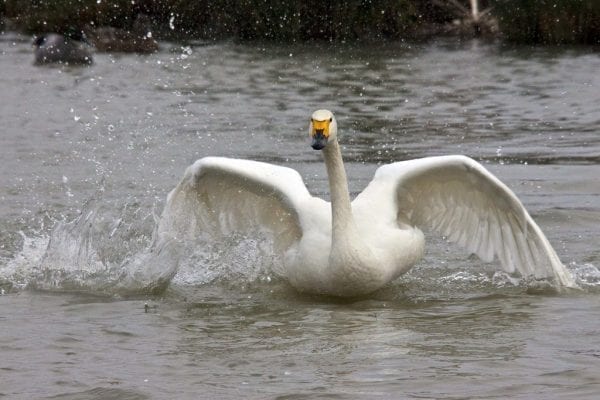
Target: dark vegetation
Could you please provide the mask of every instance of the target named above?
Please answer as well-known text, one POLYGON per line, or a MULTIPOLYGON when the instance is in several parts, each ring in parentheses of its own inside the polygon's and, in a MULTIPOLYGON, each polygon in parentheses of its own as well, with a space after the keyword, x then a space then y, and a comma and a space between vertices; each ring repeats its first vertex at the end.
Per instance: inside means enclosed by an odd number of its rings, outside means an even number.
POLYGON ((502 32, 507 39, 515 42, 543 44, 600 44, 600 0, 501 0, 494 0, 494 14, 497 18, 502 32))
POLYGON ((239 41, 254 40, 269 40, 286 42, 316 40, 346 41, 392 39, 414 40, 443 35, 480 36, 501 37, 505 40, 522 43, 559 44, 600 44, 600 0, 478 0, 478 14, 473 15, 471 0, 338 0, 326 1, 304 0, 196 0, 5 0, 0 2, 0 14, 6 23, 4 29, 14 29, 32 33, 57 32, 106 26, 130 30, 142 14, 154 37, 179 40, 196 39, 216 40, 232 38, 239 41))

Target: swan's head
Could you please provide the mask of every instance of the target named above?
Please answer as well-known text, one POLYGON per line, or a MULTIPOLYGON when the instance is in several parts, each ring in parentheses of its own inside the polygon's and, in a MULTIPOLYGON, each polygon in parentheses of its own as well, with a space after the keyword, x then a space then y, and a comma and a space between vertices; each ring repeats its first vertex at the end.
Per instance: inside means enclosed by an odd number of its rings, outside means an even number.
POLYGON ((317 110, 312 114, 309 129, 309 134, 312 141, 311 144, 312 148, 316 150, 320 150, 324 148, 329 141, 336 140, 337 136, 337 122, 332 112, 327 110, 317 110))

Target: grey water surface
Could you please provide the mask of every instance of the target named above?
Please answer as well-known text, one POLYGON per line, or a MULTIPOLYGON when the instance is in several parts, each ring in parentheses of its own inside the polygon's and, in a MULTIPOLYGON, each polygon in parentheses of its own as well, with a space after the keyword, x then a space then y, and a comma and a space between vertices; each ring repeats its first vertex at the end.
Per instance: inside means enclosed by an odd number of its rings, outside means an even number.
POLYGON ((378 398, 387 399, 597 399, 600 393, 600 56, 594 48, 515 48, 481 41, 371 44, 358 46, 321 44, 287 45, 194 42, 187 46, 163 43, 159 52, 149 56, 95 54, 92 67, 35 67, 30 38, 6 32, 0 35, 0 337, 0 399, 238 399, 378 398), (312 194, 328 198, 326 176, 320 154, 309 148, 306 130, 311 111, 327 107, 337 114, 352 195, 363 189, 381 163, 442 154, 465 154, 477 159, 514 190, 545 233, 583 290, 564 293, 530 286, 434 236, 429 237, 425 259, 403 277, 371 296, 344 301, 298 294, 275 274, 277 261, 265 256, 261 240, 233 239, 187 254, 168 288, 150 293, 124 279, 131 270, 146 271, 150 280, 173 255, 168 249, 158 254, 149 251, 153 230, 169 192, 194 160, 210 154, 267 161, 299 170, 312 194))

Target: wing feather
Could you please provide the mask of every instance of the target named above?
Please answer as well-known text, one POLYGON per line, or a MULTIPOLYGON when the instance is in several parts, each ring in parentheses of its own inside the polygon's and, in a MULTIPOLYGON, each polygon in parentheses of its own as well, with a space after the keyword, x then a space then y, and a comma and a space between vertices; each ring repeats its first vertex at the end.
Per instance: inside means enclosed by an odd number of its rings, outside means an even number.
POLYGON ((558 284, 566 286, 577 286, 542 232, 513 192, 505 185, 476 161, 464 156, 443 156, 400 162, 383 166, 378 169, 374 179, 364 192, 364 196, 379 196, 383 193, 393 197, 398 215, 405 215, 413 225, 429 227, 488 262, 497 256, 503 269, 510 273, 517 271, 522 275, 554 279, 558 284))
POLYGON ((181 238, 208 235, 216 238, 234 232, 248 233, 258 231, 269 233, 275 240, 276 248, 282 251, 302 236, 301 210, 305 201, 311 197, 299 174, 292 169, 254 161, 214 157, 208 157, 199 160, 188 168, 179 184, 169 195, 159 226, 159 234, 167 234, 177 238, 181 238))

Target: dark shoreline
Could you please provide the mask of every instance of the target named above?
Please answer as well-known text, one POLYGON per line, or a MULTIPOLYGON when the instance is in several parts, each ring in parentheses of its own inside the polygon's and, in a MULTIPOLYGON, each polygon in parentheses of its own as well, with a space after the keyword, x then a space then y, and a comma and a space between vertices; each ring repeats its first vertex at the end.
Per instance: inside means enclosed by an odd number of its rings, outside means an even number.
POLYGON ((327 2, 292 0, 273 2, 257 0, 228 0, 185 2, 174 0, 142 0, 136 1, 114 0, 58 0, 45 2, 37 0, 6 0, 0 4, 0 28, 34 34, 49 32, 63 33, 74 30, 93 30, 99 27, 112 27, 128 32, 152 32, 153 39, 179 41, 198 39, 202 40, 269 41, 287 43, 314 41, 349 42, 364 42, 386 40, 402 40, 415 41, 447 36, 499 38, 508 42, 523 44, 561 44, 600 45, 600 0, 479 0, 478 16, 473 16, 469 0, 392 0, 342 0, 327 2))

